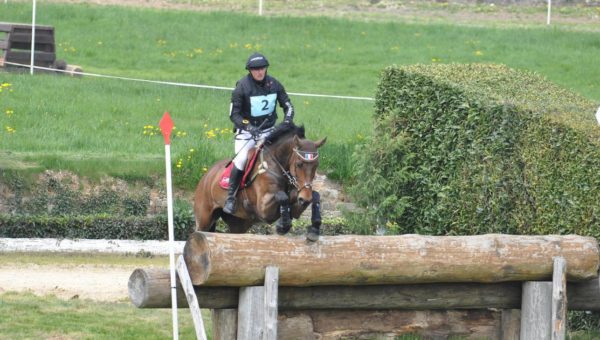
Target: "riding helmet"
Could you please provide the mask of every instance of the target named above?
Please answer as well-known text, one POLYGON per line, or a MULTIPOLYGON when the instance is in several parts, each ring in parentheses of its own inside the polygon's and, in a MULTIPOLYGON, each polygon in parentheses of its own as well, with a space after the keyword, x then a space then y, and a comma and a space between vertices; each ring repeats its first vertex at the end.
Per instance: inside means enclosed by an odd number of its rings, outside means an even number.
POLYGON ((259 53, 253 53, 248 59, 246 63, 246 69, 249 70, 253 68, 260 68, 269 66, 269 62, 265 56, 259 53))

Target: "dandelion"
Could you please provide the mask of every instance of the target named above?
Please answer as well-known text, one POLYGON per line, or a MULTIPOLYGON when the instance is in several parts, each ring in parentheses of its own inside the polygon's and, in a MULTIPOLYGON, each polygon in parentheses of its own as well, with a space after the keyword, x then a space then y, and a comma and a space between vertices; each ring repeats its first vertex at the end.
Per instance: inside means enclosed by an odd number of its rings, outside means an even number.
POLYGON ((195 151, 196 150, 192 148, 190 149, 189 150, 190 153, 194 153, 195 151))
POLYGON ((0 88, 10 88, 11 86, 11 84, 9 83, 2 83, 0 86, 0 88))
POLYGON ((252 44, 248 43, 244 45, 244 48, 247 49, 253 49, 253 48, 252 44))
POLYGON ((441 58, 434 57, 430 60, 434 63, 436 63, 441 62, 441 58))
POLYGON ((208 124, 204 124, 203 127, 206 128, 208 127, 208 124))
POLYGON ((104 44, 103 43, 102 41, 98 41, 97 44, 98 45, 100 46, 104 44))
POLYGON ((182 168, 183 164, 183 160, 181 158, 179 159, 178 160, 176 164, 177 169, 178 168, 182 168))
POLYGON ((16 129, 12 127, 8 126, 5 126, 5 129, 8 134, 12 134, 16 132, 16 129))
POLYGON ((14 111, 11 109, 7 109, 5 112, 5 113, 7 117, 11 117, 13 115, 14 111))
POLYGON ((208 168, 207 167, 203 167, 202 170, 205 174, 208 170, 208 168))
POLYGON ((210 139, 216 137, 216 135, 213 130, 212 128, 211 130, 210 130, 206 132, 205 133, 206 137, 210 139))
POLYGON ((230 43, 229 46, 231 48, 237 48, 238 46, 238 44, 236 43, 230 43))
POLYGON ((483 52, 479 50, 478 50, 473 53, 477 56, 482 56, 483 54, 483 52))

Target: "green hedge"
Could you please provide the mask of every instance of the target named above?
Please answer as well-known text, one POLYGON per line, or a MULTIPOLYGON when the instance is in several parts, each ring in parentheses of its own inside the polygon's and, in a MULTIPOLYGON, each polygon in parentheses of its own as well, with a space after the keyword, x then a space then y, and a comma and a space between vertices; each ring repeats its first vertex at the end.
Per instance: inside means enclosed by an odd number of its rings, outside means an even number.
MULTIPOLYGON (((0 237, 15 238, 55 238, 110 239, 159 240, 168 240, 168 221, 167 216, 162 215, 150 217, 141 217, 133 216, 125 217, 102 215, 74 216, 32 216, 0 214, 0 237)), ((176 214, 174 217, 175 239, 183 241, 187 240, 190 234, 194 229, 194 220, 191 214, 176 214)))
POLYGON ((496 233, 527 234, 573 233, 600 237, 600 129, 594 119, 595 109, 598 105, 554 85, 536 74, 510 69, 501 65, 463 64, 445 65, 419 65, 404 67, 390 66, 383 72, 376 97, 373 137, 355 150, 356 168, 356 183, 351 190, 356 200, 366 208, 370 223, 393 233, 419 233, 436 235, 496 233))

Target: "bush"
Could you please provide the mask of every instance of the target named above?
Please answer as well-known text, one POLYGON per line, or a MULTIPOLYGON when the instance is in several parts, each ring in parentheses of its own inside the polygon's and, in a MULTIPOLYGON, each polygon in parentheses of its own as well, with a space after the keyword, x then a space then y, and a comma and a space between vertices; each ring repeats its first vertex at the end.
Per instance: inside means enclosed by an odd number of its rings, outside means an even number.
MULTIPOLYGON (((168 240, 168 220, 166 215, 160 215, 149 217, 142 217, 132 216, 126 217, 102 215, 72 216, 51 216, 45 215, 29 216, 0 214, 0 237, 15 238, 40 238, 107 239, 154 240, 168 240)), ((195 227, 193 216, 179 212, 174 215, 175 240, 186 241, 195 227)))
POLYGON ((377 92, 373 137, 355 150, 356 183, 350 190, 357 202, 366 207, 368 223, 395 233, 417 233, 438 235, 453 234, 463 235, 489 233, 534 234, 574 233, 600 237, 600 177, 596 173, 600 166, 600 132, 593 118, 595 104, 560 88, 532 73, 517 71, 498 65, 452 65, 390 67, 384 70, 377 92))

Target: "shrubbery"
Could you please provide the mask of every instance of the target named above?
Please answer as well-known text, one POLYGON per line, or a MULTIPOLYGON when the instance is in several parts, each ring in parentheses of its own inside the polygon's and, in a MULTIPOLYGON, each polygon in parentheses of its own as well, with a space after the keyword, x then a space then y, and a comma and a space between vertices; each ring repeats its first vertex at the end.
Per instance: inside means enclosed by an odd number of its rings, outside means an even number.
POLYGON ((401 67, 393 66, 384 70, 377 92, 373 138, 356 150, 356 184, 351 188, 357 201, 367 208, 368 223, 393 233, 417 233, 438 235, 495 233, 532 234, 574 233, 600 237, 600 131, 594 118, 596 104, 558 87, 533 73, 517 71, 499 65, 465 64, 401 67))

